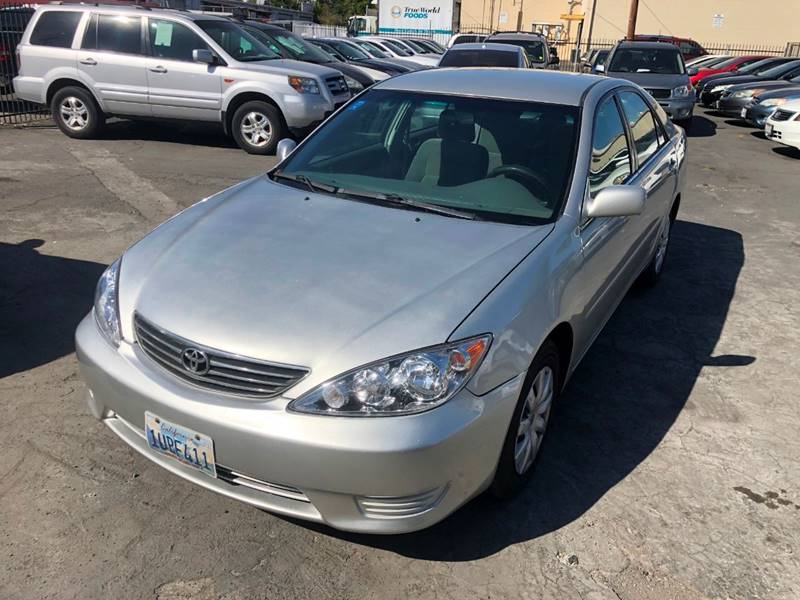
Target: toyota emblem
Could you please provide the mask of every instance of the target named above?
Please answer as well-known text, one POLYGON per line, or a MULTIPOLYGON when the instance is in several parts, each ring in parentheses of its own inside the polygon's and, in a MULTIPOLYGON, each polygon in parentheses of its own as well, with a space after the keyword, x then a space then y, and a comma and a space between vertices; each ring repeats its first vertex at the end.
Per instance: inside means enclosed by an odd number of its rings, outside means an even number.
POLYGON ((182 353, 181 358, 184 369, 189 372, 196 375, 204 375, 209 371, 210 365, 208 357, 204 352, 195 348, 187 348, 182 353))

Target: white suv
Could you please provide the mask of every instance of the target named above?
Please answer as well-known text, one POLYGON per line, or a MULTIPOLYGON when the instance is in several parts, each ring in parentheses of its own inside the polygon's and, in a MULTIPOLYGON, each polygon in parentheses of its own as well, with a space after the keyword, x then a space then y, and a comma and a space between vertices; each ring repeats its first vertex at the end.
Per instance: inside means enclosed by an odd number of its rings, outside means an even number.
POLYGON ((342 74, 324 66, 283 59, 235 23, 225 18, 179 11, 105 6, 67 5, 38 7, 18 46, 19 75, 13 79, 15 92, 22 99, 50 105, 56 123, 65 134, 78 139, 96 136, 108 116, 194 120, 220 122, 242 149, 253 154, 273 153, 278 141, 287 135, 287 130, 302 136, 351 97, 342 74))

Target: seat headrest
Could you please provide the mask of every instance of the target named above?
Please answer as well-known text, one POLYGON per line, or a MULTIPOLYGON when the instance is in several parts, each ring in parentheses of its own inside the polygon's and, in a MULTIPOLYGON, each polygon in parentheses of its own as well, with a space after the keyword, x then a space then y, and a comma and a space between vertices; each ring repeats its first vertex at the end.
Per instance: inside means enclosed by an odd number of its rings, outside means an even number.
POLYGON ((474 116, 470 113, 448 109, 440 113, 438 128, 439 137, 444 140, 467 142, 472 142, 475 136, 474 116))

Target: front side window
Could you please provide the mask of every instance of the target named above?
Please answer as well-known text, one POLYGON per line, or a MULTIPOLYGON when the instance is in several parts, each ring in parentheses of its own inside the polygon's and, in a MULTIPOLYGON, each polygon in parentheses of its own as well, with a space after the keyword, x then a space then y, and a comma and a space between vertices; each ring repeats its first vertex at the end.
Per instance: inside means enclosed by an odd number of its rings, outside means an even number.
POLYGON ((330 193, 383 204, 399 198, 412 203, 425 203, 480 219, 527 224, 550 222, 557 218, 570 184, 579 127, 577 107, 521 101, 466 97, 395 90, 372 90, 366 92, 328 122, 291 155, 279 172, 273 174, 276 180, 298 178, 324 186, 330 193))
POLYGON ((85 32, 82 43, 82 48, 103 51, 130 54, 142 54, 141 35, 141 17, 102 15, 94 15, 85 32))
POLYGON ((630 127, 639 164, 643 164, 647 160, 658 150, 659 140, 653 114, 645 100, 638 94, 634 92, 624 92, 619 95, 623 111, 630 127))
POLYGON ((610 72, 633 73, 680 74, 686 73, 679 50, 670 48, 661 49, 645 48, 622 48, 614 52, 609 69, 610 72))
POLYGON ((47 11, 40 16, 30 37, 29 43, 33 45, 66 48, 70 48, 79 22, 82 16, 82 12, 62 11, 47 11))
POLYGON ((241 62, 250 62, 276 59, 281 57, 255 37, 236 24, 220 20, 199 20, 194 22, 234 59, 241 62))
POLYGON ((632 172, 629 149, 623 121, 613 97, 608 97, 599 107, 596 113, 593 134, 591 162, 589 172, 589 185, 590 193, 593 197, 603 188, 624 183, 632 172))
POLYGON ((149 23, 149 36, 151 49, 153 56, 170 60, 187 61, 193 61, 193 49, 204 49, 211 50, 207 43, 187 26, 176 22, 150 18, 149 23))

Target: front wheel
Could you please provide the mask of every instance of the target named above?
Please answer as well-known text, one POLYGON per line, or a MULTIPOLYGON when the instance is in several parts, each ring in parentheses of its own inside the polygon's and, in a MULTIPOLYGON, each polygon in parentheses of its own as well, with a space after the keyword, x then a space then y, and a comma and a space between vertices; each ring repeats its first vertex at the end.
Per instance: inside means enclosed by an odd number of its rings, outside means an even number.
POLYGON ((668 250, 673 220, 669 214, 663 218, 659 231, 659 235, 654 253, 649 264, 642 273, 638 281, 645 285, 652 285, 656 283, 660 277, 662 273, 668 250))
POLYGON ((525 381, 506 436, 494 479, 491 485, 491 492, 494 496, 502 499, 511 497, 523 487, 532 475, 554 404, 559 392, 559 353, 554 343, 548 340, 540 349, 533 361, 525 381))
POLYGON ((248 153, 260 155, 274 154, 277 144, 284 136, 285 129, 280 113, 274 106, 262 101, 251 101, 245 103, 236 110, 233 117, 231 130, 237 145, 248 153))

